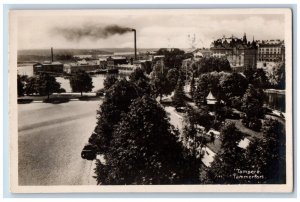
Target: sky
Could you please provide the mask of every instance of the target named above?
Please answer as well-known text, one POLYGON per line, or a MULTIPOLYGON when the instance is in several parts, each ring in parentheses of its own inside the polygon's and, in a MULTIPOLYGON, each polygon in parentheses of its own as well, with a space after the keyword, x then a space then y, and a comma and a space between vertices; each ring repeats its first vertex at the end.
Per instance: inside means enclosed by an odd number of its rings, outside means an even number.
POLYGON ((18 49, 42 49, 51 47, 58 48, 76 48, 80 49, 99 48, 124 48, 133 47, 133 32, 129 31, 114 33, 109 27, 115 26, 123 29, 132 28, 137 29, 137 48, 159 48, 163 47, 170 48, 181 48, 185 49, 190 48, 194 45, 199 48, 205 47, 209 47, 212 41, 225 35, 227 37, 234 36, 240 38, 246 33, 248 40, 252 41, 253 37, 257 40, 274 39, 284 39, 284 15, 280 14, 219 14, 215 11, 214 14, 197 12, 195 13, 170 13, 162 11, 151 14, 144 12, 115 12, 107 13, 96 12, 83 14, 78 12, 66 13, 62 12, 56 13, 28 13, 17 18, 18 36, 18 49), (191 36, 195 36, 195 42, 192 42, 191 36))

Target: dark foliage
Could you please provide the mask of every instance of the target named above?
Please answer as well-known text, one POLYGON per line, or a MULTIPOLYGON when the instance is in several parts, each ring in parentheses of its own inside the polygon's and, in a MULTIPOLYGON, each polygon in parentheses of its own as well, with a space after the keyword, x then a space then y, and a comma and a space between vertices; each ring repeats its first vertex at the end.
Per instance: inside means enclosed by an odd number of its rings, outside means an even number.
POLYGON ((279 184, 286 183, 286 144, 285 127, 278 121, 269 119, 264 122, 263 127, 263 137, 259 139, 257 138, 253 140, 250 144, 247 149, 245 166, 248 165, 247 169, 257 169, 263 177, 255 182, 260 183, 279 184))
POLYGON ((48 103, 57 104, 69 102, 69 98, 57 97, 53 98, 48 98, 43 100, 44 103, 48 103))
POLYGON ((248 127, 253 129, 257 131, 259 131, 261 124, 259 118, 263 118, 264 116, 263 104, 264 94, 262 90, 260 89, 255 89, 253 85, 250 84, 244 95, 242 99, 242 103, 241 110, 246 113, 246 117, 244 117, 243 123, 248 127))
POLYGON ((173 85, 170 85, 170 82, 167 77, 168 73, 170 70, 165 66, 161 64, 156 64, 158 65, 155 65, 150 77, 151 77, 151 81, 150 82, 152 89, 153 94, 157 96, 160 96, 160 100, 161 99, 163 95, 169 95, 174 90, 173 85))
POLYGON ((194 74, 192 74, 192 78, 190 84, 190 94, 193 99, 195 91, 196 90, 195 81, 194 74))
POLYGON ((283 63, 278 66, 280 67, 276 69, 275 73, 277 80, 277 88, 280 89, 285 89, 286 85, 286 78, 285 67, 285 63, 283 63))
MULTIPOLYGON (((179 71, 176 69, 170 69, 167 74, 166 77, 167 81, 168 80, 170 91, 173 91, 178 83, 179 75, 179 71)), ((182 79, 181 81, 183 81, 182 79)))
POLYGON ((235 72, 230 74, 225 74, 221 76, 219 81, 221 90, 220 95, 221 99, 225 101, 228 105, 232 105, 231 100, 233 97, 237 97, 241 98, 244 94, 248 86, 248 82, 246 78, 240 74, 235 72))
POLYGON ((205 57, 195 63, 193 63, 192 68, 197 70, 198 75, 202 75, 200 74, 205 73, 216 71, 219 72, 223 71, 230 72, 231 70, 230 64, 228 60, 225 58, 209 57, 205 57))
POLYGON ((18 96, 23 96, 25 91, 24 88, 25 87, 24 80, 21 79, 23 78, 19 75, 17 75, 17 92, 18 96))
POLYGON ((73 75, 70 78, 70 84, 73 92, 80 92, 82 97, 82 92, 90 92, 94 86, 93 85, 92 79, 89 74, 82 70, 81 70, 79 71, 78 71, 73 75))
POLYGON ((226 122, 225 126, 221 130, 221 143, 222 141, 221 148, 222 148, 221 152, 216 155, 215 159, 208 170, 207 177, 209 179, 205 179, 208 183, 221 184, 234 184, 241 182, 235 178, 236 169, 240 169, 243 164, 243 152, 244 152, 242 148, 238 147, 238 143, 244 138, 244 135, 236 128, 234 123, 226 122))
POLYGON ((176 108, 184 107, 185 105, 185 95, 184 91, 183 87, 184 89, 184 84, 182 80, 180 79, 179 78, 175 89, 173 98, 172 99, 173 104, 175 107, 176 108))
POLYGON ((142 64, 142 68, 146 74, 150 74, 152 71, 152 62, 151 61, 147 61, 143 63, 142 64))
POLYGON ((248 79, 248 83, 253 85, 254 87, 259 88, 268 88, 270 86, 269 79, 266 74, 266 72, 262 69, 256 69, 256 70, 249 68, 244 71, 244 76, 245 74, 247 81, 248 79))
POLYGON ((135 83, 142 93, 142 94, 146 94, 151 95, 152 93, 151 85, 150 84, 150 80, 145 74, 144 70, 140 68, 138 68, 133 71, 129 77, 130 81, 134 83, 135 83))
POLYGON ((103 103, 100 108, 101 109, 97 112, 98 116, 97 119, 98 119, 96 128, 89 139, 90 143, 97 146, 99 152, 104 154, 108 150, 112 137, 112 133, 115 125, 119 123, 122 113, 128 113, 129 107, 134 99, 135 99, 141 95, 139 89, 134 83, 130 82, 123 79, 114 84, 112 87, 110 87, 106 93, 103 103))
POLYGON ((157 52, 158 55, 163 55, 165 56, 164 61, 164 65, 169 68, 174 68, 178 69, 180 68, 182 64, 182 59, 183 61, 185 52, 182 50, 175 48, 170 50, 163 48, 161 50, 160 48, 157 52))
POLYGON ((117 79, 116 75, 112 74, 108 75, 107 75, 105 79, 103 84, 104 86, 104 90, 107 90, 112 86, 118 81, 118 77, 117 79))
POLYGON ((45 73, 42 73, 42 74, 32 77, 25 77, 21 78, 25 84, 24 91, 25 94, 27 95, 38 94, 43 96, 46 95, 49 97, 51 94, 55 92, 59 93, 64 90, 60 88, 60 83, 57 82, 55 78, 49 74, 45 73))
POLYGON ((18 99, 17 102, 19 104, 28 104, 34 101, 32 100, 34 99, 18 99))
POLYGON ((96 171, 98 184, 151 184, 170 184, 197 183, 198 170, 191 166, 190 159, 185 153, 181 143, 178 142, 176 136, 179 134, 173 129, 168 121, 165 111, 156 101, 148 96, 144 96, 137 99, 131 104, 129 112, 123 115, 121 120, 114 130, 111 143, 106 156, 106 166, 98 162, 96 171))
POLYGON ((221 99, 221 94, 222 90, 220 86, 220 82, 219 82, 222 75, 226 74, 228 73, 224 73, 213 72, 209 73, 203 74, 199 77, 198 83, 197 81, 197 86, 196 90, 194 94, 194 100, 197 105, 197 106, 202 107, 200 106, 204 103, 206 103, 206 98, 210 91, 211 91, 214 96, 219 100, 221 99))

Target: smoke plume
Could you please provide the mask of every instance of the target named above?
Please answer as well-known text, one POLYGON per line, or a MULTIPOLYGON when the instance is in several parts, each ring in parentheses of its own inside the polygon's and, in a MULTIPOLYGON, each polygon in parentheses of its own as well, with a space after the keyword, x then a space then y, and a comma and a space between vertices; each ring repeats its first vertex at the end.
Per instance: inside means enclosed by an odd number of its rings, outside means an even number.
POLYGON ((65 38, 70 41, 79 41, 86 38, 89 39, 96 40, 101 38, 104 39, 116 34, 120 34, 119 35, 127 33, 132 31, 132 28, 118 26, 118 25, 103 26, 95 25, 85 25, 81 27, 58 27, 54 28, 53 32, 56 34, 61 35, 65 38))

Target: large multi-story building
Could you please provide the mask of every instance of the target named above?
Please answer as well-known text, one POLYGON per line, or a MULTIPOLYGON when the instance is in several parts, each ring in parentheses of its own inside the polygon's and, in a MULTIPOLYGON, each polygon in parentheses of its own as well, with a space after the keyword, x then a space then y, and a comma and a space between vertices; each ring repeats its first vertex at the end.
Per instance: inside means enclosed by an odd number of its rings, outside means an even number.
POLYGON ((263 62, 280 62, 285 60, 285 50, 284 41, 282 40, 276 39, 278 40, 267 40, 257 41, 258 47, 258 61, 263 62))
POLYGON ((243 71, 250 68, 255 69, 257 68, 257 45, 255 41, 254 40, 251 42, 247 40, 246 34, 245 33, 242 39, 233 36, 228 38, 224 36, 221 38, 214 41, 211 45, 212 56, 221 58, 222 57, 226 57, 230 64, 233 69, 237 71, 243 71))

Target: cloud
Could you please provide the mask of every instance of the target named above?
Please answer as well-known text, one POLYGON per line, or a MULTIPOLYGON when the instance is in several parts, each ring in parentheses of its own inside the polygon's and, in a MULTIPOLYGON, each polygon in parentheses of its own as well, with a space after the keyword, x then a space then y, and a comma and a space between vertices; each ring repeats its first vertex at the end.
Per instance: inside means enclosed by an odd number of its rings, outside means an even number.
POLYGON ((188 35, 196 35, 196 43, 198 47, 209 47, 211 42, 215 39, 224 35, 229 36, 233 35, 237 37, 242 37, 245 31, 249 40, 252 40, 252 35, 257 39, 284 39, 284 15, 278 15, 259 14, 253 15, 231 15, 207 14, 203 15, 199 14, 179 15, 155 15, 151 16, 142 14, 136 15, 134 13, 129 15, 91 16, 68 16, 64 15, 39 16, 28 16, 19 19, 18 36, 18 49, 37 48, 47 48, 51 46, 58 48, 105 48, 110 47, 114 48, 119 47, 133 47, 133 34, 126 34, 133 26, 137 31, 137 42, 138 48, 148 48, 171 47, 189 48, 191 44, 188 39, 188 35))

